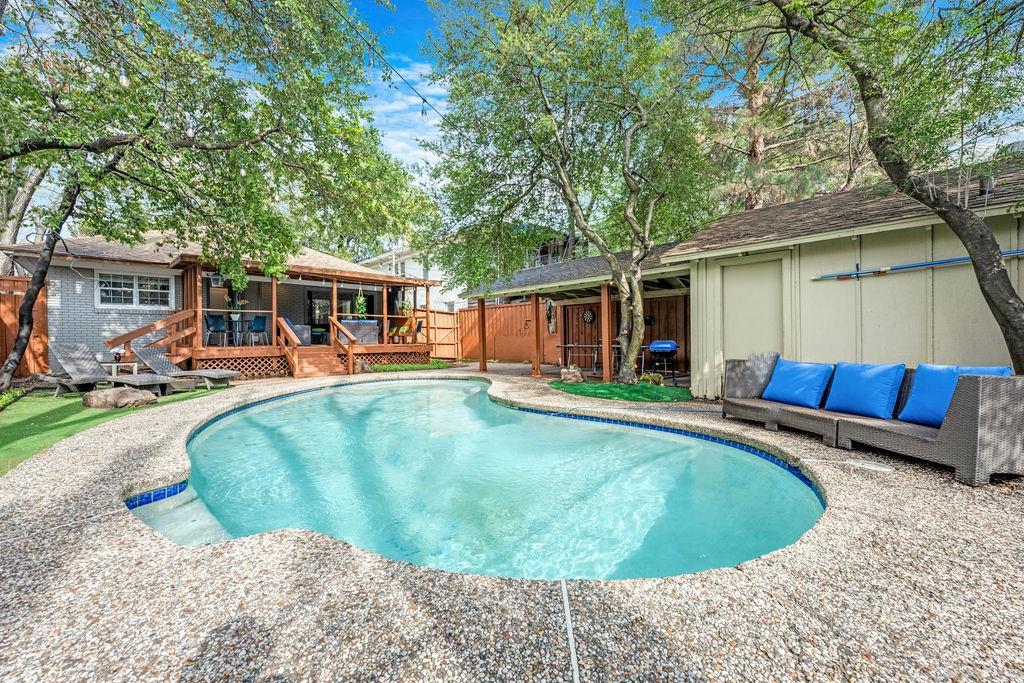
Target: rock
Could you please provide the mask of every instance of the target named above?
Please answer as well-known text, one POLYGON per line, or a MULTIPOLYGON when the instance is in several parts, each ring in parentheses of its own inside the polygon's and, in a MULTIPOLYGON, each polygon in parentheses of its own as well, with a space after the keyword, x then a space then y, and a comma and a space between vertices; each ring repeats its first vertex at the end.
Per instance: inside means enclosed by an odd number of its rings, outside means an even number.
POLYGON ((370 364, 364 359, 360 358, 356 358, 354 362, 355 368, 355 373, 367 373, 372 372, 372 368, 370 364))
POLYGON ((581 371, 576 365, 570 365, 569 367, 561 369, 560 374, 561 381, 565 383, 580 383, 585 382, 581 371))
POLYGON ((88 392, 83 395, 82 402, 84 406, 96 408, 118 408, 139 406, 157 403, 157 397, 150 391, 128 387, 117 387, 88 392))

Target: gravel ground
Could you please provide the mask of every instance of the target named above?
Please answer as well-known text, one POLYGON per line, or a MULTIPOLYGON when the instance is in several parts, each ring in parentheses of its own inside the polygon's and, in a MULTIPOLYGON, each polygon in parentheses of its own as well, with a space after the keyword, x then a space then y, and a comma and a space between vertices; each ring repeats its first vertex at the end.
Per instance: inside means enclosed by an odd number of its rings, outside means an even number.
MULTIPOLYGON (((204 398, 128 416, 73 436, 0 478, 0 680, 514 680, 571 680, 574 676, 560 583, 457 575, 395 562, 310 531, 282 530, 199 548, 178 547, 142 523, 122 505, 125 497, 186 478, 185 438, 195 426, 230 407, 291 390, 378 377, 254 382, 204 398)), ((490 375, 492 397, 508 403, 684 427, 731 436, 800 464, 826 494, 828 508, 818 523, 794 545, 733 568, 657 580, 566 581, 580 680, 774 681, 1024 680, 1024 484, 1015 479, 976 489, 956 483, 950 470, 874 453, 838 451, 793 433, 774 433, 699 411, 715 407, 697 402, 676 410, 573 397, 549 389, 544 382, 497 373, 490 375), (869 471, 841 462, 853 458, 886 464, 891 472, 869 471)), ((471 369, 389 376, 478 377, 471 369)))

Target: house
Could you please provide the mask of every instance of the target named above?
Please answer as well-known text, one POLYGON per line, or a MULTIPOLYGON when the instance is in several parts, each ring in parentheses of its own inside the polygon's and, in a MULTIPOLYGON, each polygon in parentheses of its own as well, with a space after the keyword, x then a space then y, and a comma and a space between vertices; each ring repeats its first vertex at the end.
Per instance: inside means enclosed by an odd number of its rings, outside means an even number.
MULTIPOLYGON (((1008 364, 1008 354, 1001 335, 980 292, 964 248, 946 224, 921 204, 888 188, 870 187, 725 216, 685 241, 658 245, 643 265, 649 319, 657 326, 654 337, 674 339, 681 346, 676 361, 689 371, 694 395, 711 398, 720 396, 725 358, 743 358, 753 352, 777 350, 787 357, 807 361, 1008 364)), ((618 314, 604 258, 593 257, 524 270, 469 296, 485 311, 485 298, 523 296, 554 299, 563 344, 601 345, 601 358, 613 359, 603 342, 613 337, 618 314)), ((994 190, 980 185, 959 192, 991 227, 1005 254, 1010 277, 1020 291, 1024 291, 1024 226, 1024 167, 1004 165, 995 176, 994 190)))
MULTIPOLYGON (((443 281, 447 279, 447 274, 437 268, 431 268, 423 254, 406 246, 399 246, 389 251, 361 261, 359 265, 381 272, 402 276, 428 280, 432 278, 443 281)), ((432 310, 453 312, 469 306, 469 302, 457 292, 446 290, 439 286, 432 286, 430 297, 432 310)), ((422 300, 426 300, 426 286, 419 289, 418 297, 422 300)))
MULTIPOLYGON (((441 283, 425 278, 390 275, 307 248, 290 258, 283 278, 266 278, 256 262, 245 262, 249 280, 245 290, 233 294, 215 269, 203 261, 200 247, 189 244, 182 248, 163 242, 158 234, 147 234, 141 244, 125 245, 97 237, 69 237, 57 245, 47 279, 45 294, 45 332, 49 339, 88 344, 102 360, 110 360, 115 351, 130 352, 132 343, 164 348, 176 362, 189 362, 196 368, 222 368, 238 370, 246 377, 303 376, 347 372, 360 360, 376 363, 426 362, 431 350, 430 322, 423 309, 430 306, 429 292, 441 283), (402 300, 412 300, 414 313, 403 313, 402 300), (364 297, 366 313, 357 313, 358 297, 364 297), (420 302, 417 292, 423 292, 426 299, 420 302)), ((0 246, 2 251, 12 256, 20 272, 30 273, 41 245, 27 242, 0 246)))
MULTIPOLYGON (((426 279, 433 277, 443 281, 449 279, 447 273, 440 269, 429 265, 424 254, 405 245, 400 245, 391 250, 360 261, 360 265, 388 273, 404 276, 426 279)), ((573 246, 566 237, 552 239, 540 246, 524 267, 533 268, 561 261, 567 250, 573 250, 573 246)), ((465 308, 470 305, 470 301, 458 292, 434 286, 431 298, 433 310, 454 312, 465 308)), ((421 301, 425 296, 425 291, 421 288, 420 295, 421 301)))

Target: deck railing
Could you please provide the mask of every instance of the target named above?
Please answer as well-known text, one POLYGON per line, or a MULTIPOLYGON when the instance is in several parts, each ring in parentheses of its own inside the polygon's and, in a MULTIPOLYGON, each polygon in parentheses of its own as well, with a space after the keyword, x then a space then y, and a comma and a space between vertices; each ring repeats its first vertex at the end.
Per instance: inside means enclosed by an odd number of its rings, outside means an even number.
POLYGON ((293 375, 297 372, 298 362, 295 351, 301 344, 300 340, 288 324, 283 317, 278 317, 275 322, 278 329, 277 340, 277 344, 281 349, 292 371, 293 375))
POLYGON ((195 311, 191 309, 185 309, 174 313, 154 322, 105 341, 104 345, 109 349, 123 346, 126 359, 133 357, 131 345, 134 340, 161 330, 165 331, 164 336, 146 344, 146 348, 155 348, 164 349, 173 362, 179 362, 191 357, 191 343, 187 343, 198 333, 195 326, 195 311))
POLYGON ((353 345, 356 341, 356 337, 335 317, 329 317, 329 330, 331 345, 337 352, 344 352, 347 357, 347 371, 349 375, 354 374, 354 354, 353 345), (342 335, 347 339, 347 344, 341 344, 338 334, 342 335))

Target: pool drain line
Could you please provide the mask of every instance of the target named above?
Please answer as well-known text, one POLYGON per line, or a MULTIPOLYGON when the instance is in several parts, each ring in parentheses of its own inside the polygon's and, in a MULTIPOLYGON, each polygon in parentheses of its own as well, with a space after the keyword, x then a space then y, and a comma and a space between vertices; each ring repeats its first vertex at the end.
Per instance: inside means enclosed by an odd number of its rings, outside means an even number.
POLYGON ((566 582, 564 579, 560 581, 562 598, 564 610, 567 635, 569 648, 571 669, 572 673, 573 683, 579 683, 580 680, 574 635, 566 582))

